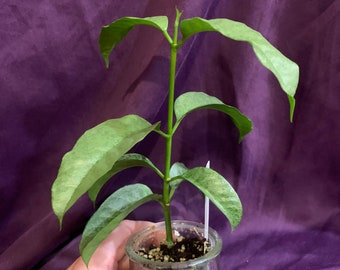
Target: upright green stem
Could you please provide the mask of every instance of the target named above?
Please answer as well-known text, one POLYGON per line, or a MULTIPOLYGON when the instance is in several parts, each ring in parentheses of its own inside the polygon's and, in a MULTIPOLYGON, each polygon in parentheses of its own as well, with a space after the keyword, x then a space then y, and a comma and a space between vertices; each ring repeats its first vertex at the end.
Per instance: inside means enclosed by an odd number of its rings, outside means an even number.
POLYGON ((163 189, 163 197, 164 203, 163 208, 165 221, 166 233, 166 238, 168 245, 172 245, 173 243, 171 223, 170 204, 170 194, 169 196, 170 188, 170 184, 169 182, 170 178, 171 156, 172 151, 173 127, 174 101, 175 89, 175 82, 176 68, 177 54, 178 44, 177 46, 179 21, 181 14, 176 8, 176 19, 174 25, 174 34, 172 42, 170 43, 171 47, 170 62, 169 81, 168 102, 168 107, 167 130, 166 144, 165 163, 165 169, 163 189))

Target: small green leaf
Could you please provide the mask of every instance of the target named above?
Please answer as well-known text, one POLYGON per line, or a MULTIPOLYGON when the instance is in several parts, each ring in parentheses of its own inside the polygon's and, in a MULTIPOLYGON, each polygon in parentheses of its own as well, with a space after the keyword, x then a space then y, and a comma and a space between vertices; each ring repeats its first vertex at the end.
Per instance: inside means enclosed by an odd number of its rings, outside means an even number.
POLYGON ((231 225, 232 229, 235 229, 240 222, 242 217, 242 205, 240 200, 236 192, 226 179, 215 171, 211 169, 202 167, 198 167, 189 170, 182 175, 183 178, 190 182, 203 192, 219 209, 226 217, 229 221, 231 225))
POLYGON ((290 107, 290 119, 292 122, 295 104, 294 96, 297 88, 299 77, 299 68, 297 64, 286 57, 277 49, 272 45, 258 32, 244 24, 239 22, 227 19, 217 19, 207 20, 200 18, 194 18, 181 21, 180 27, 182 34, 183 42, 194 34, 209 31, 214 31, 218 32, 224 36, 239 41, 245 41, 252 45, 254 52, 261 63, 275 75, 284 91, 288 96, 290 107))
POLYGON ((86 265, 88 264, 92 255, 99 245, 120 223, 128 214, 141 205, 152 200, 159 200, 162 195, 154 194, 147 185, 139 184, 133 184, 122 187, 107 198, 100 207, 90 219, 85 227, 79 247, 80 249, 81 255, 86 265))
POLYGON ((187 171, 188 169, 183 163, 177 162, 173 164, 170 169, 170 177, 173 178, 174 178, 181 175, 187 171))
POLYGON ((114 48, 130 31, 134 26, 141 25, 146 25, 154 27, 160 30, 164 33, 167 31, 168 23, 168 18, 165 16, 155 16, 153 17, 140 18, 134 17, 125 17, 121 18, 102 28, 101 33, 99 39, 99 46, 101 54, 105 61, 107 68, 109 65, 109 56, 111 52, 114 48))
POLYGON ((88 193, 90 198, 94 203, 100 190, 105 183, 113 176, 119 172, 120 172, 128 168, 140 166, 151 168, 153 170, 163 179, 163 175, 160 171, 149 159, 142 155, 134 153, 130 153, 124 155, 114 163, 113 167, 91 187, 88 193))
MULTIPOLYGON (((170 177, 173 178, 180 176, 185 173, 188 169, 183 163, 182 163, 177 162, 173 164, 170 169, 170 177)), ((170 191, 169 196, 171 201, 175 191, 178 187, 183 181, 185 179, 181 178, 177 178, 179 179, 175 179, 170 182, 170 191)))
POLYGON ((121 118, 108 120, 85 132, 78 140, 72 150, 64 155, 57 177, 52 186, 52 207, 54 212, 57 216, 61 225, 64 214, 84 193, 88 191, 97 180, 108 172, 119 158, 133 147, 138 142, 151 132, 159 127, 159 123, 152 125, 144 119, 136 115, 128 115, 121 118))
POLYGON ((212 109, 220 111, 230 116, 233 122, 239 131, 239 142, 252 130, 252 122, 243 114, 236 108, 225 104, 221 101, 215 97, 207 95, 206 93, 200 92, 188 92, 183 94, 176 99, 174 109, 176 117, 176 121, 175 128, 177 128, 179 124, 186 115, 191 112, 196 110, 203 109, 212 109))

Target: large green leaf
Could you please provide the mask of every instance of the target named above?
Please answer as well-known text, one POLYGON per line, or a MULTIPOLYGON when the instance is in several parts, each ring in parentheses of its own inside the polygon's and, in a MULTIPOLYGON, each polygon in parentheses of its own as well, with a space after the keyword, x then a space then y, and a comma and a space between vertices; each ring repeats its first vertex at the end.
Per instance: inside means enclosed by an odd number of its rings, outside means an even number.
POLYGON ((88 193, 90 198, 93 202, 95 201, 98 194, 103 185, 113 176, 119 172, 120 172, 128 168, 140 166, 151 168, 153 170, 163 179, 163 175, 160 171, 149 159, 142 155, 134 153, 129 153, 124 155, 114 163, 112 168, 91 187, 88 193))
POLYGON ((239 130, 239 141, 252 130, 252 122, 243 114, 236 108, 225 104, 221 101, 215 97, 207 95, 206 93, 200 92, 188 92, 183 94, 176 99, 174 109, 176 117, 176 121, 175 128, 177 128, 182 119, 189 113, 196 110, 201 109, 212 109, 220 111, 230 116, 233 122, 239 130))
POLYGON ((99 245, 120 223, 127 215, 139 206, 151 200, 160 200, 162 195, 153 194, 150 188, 142 184, 131 184, 133 185, 128 185, 121 188, 108 197, 87 223, 83 233, 79 248, 83 259, 86 264, 87 265, 92 255, 99 245))
POLYGON ((202 167, 199 167, 188 170, 184 174, 180 176, 190 182, 203 192, 219 209, 227 218, 231 225, 232 229, 235 229, 240 222, 242 217, 242 205, 240 200, 236 192, 226 179, 215 171, 211 169, 202 167))
POLYGON ((61 224, 65 213, 75 202, 79 197, 89 190, 96 181, 110 170, 115 162, 138 142, 142 140, 150 132, 158 128, 159 124, 152 125, 147 121, 136 115, 128 115, 121 118, 108 120, 85 132, 79 139, 72 150, 64 155, 57 177, 52 187, 52 207, 61 224))
POLYGON ((286 57, 263 37, 262 34, 256 31, 244 24, 239 22, 227 19, 217 19, 207 20, 200 18, 192 18, 181 21, 180 27, 182 34, 183 42, 194 34, 201 32, 212 31, 218 32, 224 36, 239 41, 245 41, 252 45, 254 51, 259 61, 275 75, 284 91, 288 97, 290 105, 290 117, 292 122, 295 104, 294 97, 298 83, 299 77, 299 69, 298 65, 286 57))
POLYGON ((102 28, 99 39, 99 46, 101 54, 105 61, 107 68, 109 65, 109 56, 111 52, 114 48, 129 32, 134 26, 141 25, 146 25, 154 27, 160 30, 164 33, 167 31, 168 25, 168 18, 165 16, 156 16, 152 17, 141 18, 133 17, 125 17, 121 18, 102 28))

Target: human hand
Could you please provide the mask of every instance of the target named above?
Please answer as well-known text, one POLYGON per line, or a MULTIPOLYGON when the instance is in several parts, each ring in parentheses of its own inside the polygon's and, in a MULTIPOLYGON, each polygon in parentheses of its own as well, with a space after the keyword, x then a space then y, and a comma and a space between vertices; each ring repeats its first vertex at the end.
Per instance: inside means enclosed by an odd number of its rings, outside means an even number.
POLYGON ((88 269, 80 256, 67 270, 129 270, 129 260, 125 253, 125 244, 130 235, 139 230, 145 227, 152 225, 154 223, 142 221, 123 220, 117 228, 102 242, 94 253, 89 263, 88 269))

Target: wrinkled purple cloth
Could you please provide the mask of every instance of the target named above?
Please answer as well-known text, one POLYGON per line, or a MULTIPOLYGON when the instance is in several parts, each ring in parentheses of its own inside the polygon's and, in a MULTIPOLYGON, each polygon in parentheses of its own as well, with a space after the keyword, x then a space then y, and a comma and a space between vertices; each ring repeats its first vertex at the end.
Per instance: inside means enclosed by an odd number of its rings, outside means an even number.
MULTIPOLYGON (((233 233, 227 221, 213 205, 211 211, 211 226, 220 233, 224 241, 222 253, 220 257, 221 269, 262 269, 293 270, 340 269, 340 26, 340 2, 336 0, 284 1, 258 0, 124 1, 41 1, 25 1, 12 0, 0 4, 0 183, 1 193, 0 216, 0 269, 6 270, 49 269, 64 269, 79 256, 78 245, 82 229, 94 209, 86 195, 65 215, 62 231, 51 208, 50 188, 56 176, 62 156, 69 151, 83 132, 105 120, 132 113, 141 115, 153 123, 166 118, 169 52, 165 38, 155 29, 143 27, 133 29, 110 57, 110 68, 106 69, 98 49, 98 37, 101 27, 123 16, 145 17, 165 14, 173 21, 176 7, 184 11, 183 18, 199 16, 209 19, 222 17, 240 21, 259 31, 288 57, 300 65, 301 76, 296 96, 297 102, 293 124, 289 123, 289 108, 287 99, 273 75, 260 65, 249 45, 224 38, 216 33, 206 33, 190 38, 179 52, 176 91, 176 95, 189 91, 204 91, 219 98, 228 104, 236 106, 253 120, 254 129, 241 144, 237 143, 238 135, 230 120, 220 113, 213 111, 194 112, 185 119, 175 137, 173 161, 183 161, 188 167, 204 166, 209 158, 212 167, 228 179, 240 195, 244 208, 244 219, 233 233)), ((190 184, 183 184, 175 196, 172 212, 173 218, 203 221, 203 198, 190 184)), ((100 193, 99 202, 117 188, 129 183, 142 182, 150 185, 155 192, 160 191, 161 183, 148 169, 131 169, 114 177, 100 193)), ((162 167, 164 141, 156 134, 150 134, 134 151, 148 156, 157 165, 162 167)), ((139 208, 128 217, 132 219, 158 221, 162 219, 161 208, 155 203, 150 203, 139 208)))

